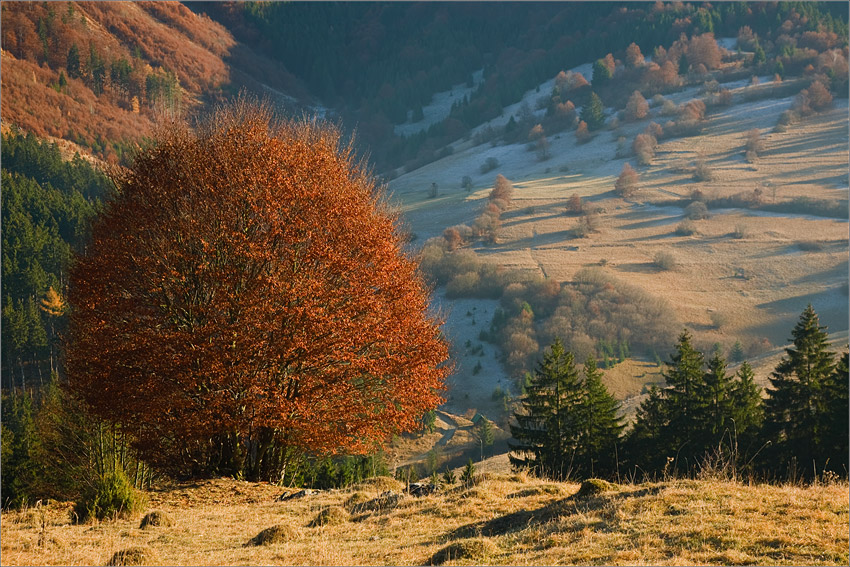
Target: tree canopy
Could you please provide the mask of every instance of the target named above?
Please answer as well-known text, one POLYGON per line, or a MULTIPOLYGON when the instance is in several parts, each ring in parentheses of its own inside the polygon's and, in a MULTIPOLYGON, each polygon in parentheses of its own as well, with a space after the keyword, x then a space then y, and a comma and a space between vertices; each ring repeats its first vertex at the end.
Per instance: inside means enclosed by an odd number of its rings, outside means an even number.
POLYGON ((427 290, 413 260, 402 252, 401 239, 373 181, 333 128, 315 123, 276 120, 269 109, 241 98, 193 127, 177 124, 164 130, 151 148, 141 152, 130 169, 117 180, 118 192, 93 225, 91 242, 71 270, 68 298, 71 310, 67 364, 72 387, 97 415, 131 430, 143 456, 156 464, 184 472, 240 474, 278 479, 294 450, 322 453, 366 451, 391 434, 416 429, 424 412, 440 403, 448 352, 437 321, 427 313, 427 290))

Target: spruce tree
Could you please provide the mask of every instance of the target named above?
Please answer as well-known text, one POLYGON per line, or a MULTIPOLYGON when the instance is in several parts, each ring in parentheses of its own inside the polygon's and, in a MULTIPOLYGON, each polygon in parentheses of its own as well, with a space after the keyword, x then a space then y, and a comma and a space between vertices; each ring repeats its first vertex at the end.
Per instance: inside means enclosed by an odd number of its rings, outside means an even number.
POLYGON ((582 108, 581 119, 586 123, 589 130, 592 131, 600 129, 604 124, 604 106, 602 101, 598 95, 595 92, 591 92, 590 99, 588 103, 582 108))
POLYGON ((592 66, 592 85, 596 88, 606 85, 611 79, 612 75, 611 71, 603 59, 597 59, 592 66))
POLYGON ((769 451, 765 451, 764 467, 781 476, 789 474, 793 477, 813 478, 814 474, 825 466, 828 456, 824 450, 827 435, 823 416, 829 412, 826 398, 830 376, 834 371, 833 353, 828 350, 826 327, 820 327, 818 317, 810 303, 802 314, 792 333, 793 346, 785 349, 786 353, 770 377, 771 386, 765 404, 765 418, 764 435, 773 444, 769 451))
POLYGON ((582 400, 582 388, 575 365, 573 354, 565 351, 559 339, 547 351, 531 378, 531 382, 526 388, 526 396, 522 401, 523 411, 515 415, 516 425, 510 425, 511 433, 518 443, 509 443, 510 449, 519 456, 509 455, 510 463, 516 468, 529 468, 538 475, 558 479, 568 478, 573 468, 575 453, 580 433, 578 409, 582 400))
POLYGON ((754 373, 749 363, 745 361, 741 365, 736 374, 736 378, 732 385, 731 393, 732 411, 732 418, 734 422, 736 441, 740 458, 744 459, 745 464, 758 450, 758 444, 764 417, 761 390, 754 382, 754 373))
POLYGON ((731 377, 726 374, 726 361, 716 348, 708 363, 703 382, 697 385, 697 406, 698 416, 696 425, 701 442, 694 448, 698 457, 707 451, 715 449, 719 443, 725 442, 732 443, 734 433, 732 429, 733 407, 731 394, 732 386, 731 377))
POLYGON ((621 405, 609 392, 601 380, 602 372, 598 370, 595 358, 591 356, 586 361, 584 367, 584 390, 581 411, 582 433, 579 440, 577 464, 578 472, 587 477, 611 477, 616 473, 620 435, 624 426, 619 415, 621 405))
POLYGON ((824 386, 824 393, 826 401, 826 412, 823 417, 823 439, 824 453, 828 459, 824 464, 824 468, 846 476, 848 469, 848 460, 850 432, 848 416, 850 409, 850 401, 847 396, 850 391, 850 382, 848 382, 848 354, 846 350, 841 356, 834 370, 828 378, 824 386))
POLYGON ((653 384, 649 389, 648 396, 640 405, 637 410, 633 427, 626 437, 625 444, 625 454, 627 462, 636 472, 641 471, 645 473, 660 470, 664 465, 668 456, 673 452, 672 441, 669 434, 669 405, 664 397, 663 391, 653 384))
POLYGON ((702 456, 704 452, 700 446, 701 426, 698 421, 700 413, 704 412, 706 400, 702 399, 704 375, 703 371, 704 356, 692 346, 690 332, 683 330, 666 370, 662 372, 667 384, 663 394, 667 401, 669 418, 669 438, 672 443, 671 449, 675 452, 676 464, 677 468, 688 468, 693 465, 695 459, 702 456))
POLYGON ((475 437, 478 441, 480 445, 481 459, 482 461, 484 459, 484 448, 493 445, 494 441, 494 436, 492 426, 489 420, 482 416, 475 428, 475 437))

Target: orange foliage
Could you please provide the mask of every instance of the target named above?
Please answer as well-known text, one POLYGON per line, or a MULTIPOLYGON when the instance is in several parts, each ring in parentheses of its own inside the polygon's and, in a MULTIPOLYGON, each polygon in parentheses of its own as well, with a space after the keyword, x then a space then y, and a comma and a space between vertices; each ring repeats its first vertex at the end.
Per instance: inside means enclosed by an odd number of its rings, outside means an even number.
POLYGON ((626 52, 626 65, 632 68, 640 66, 644 64, 645 59, 638 45, 633 42, 627 47, 626 52))
POLYGON ((134 436, 143 455, 160 466, 183 471, 229 470, 269 478, 280 478, 271 456, 290 449, 322 453, 367 451, 392 434, 416 429, 423 413, 439 404, 447 372, 448 350, 437 323, 428 314, 428 293, 414 261, 405 255, 393 219, 375 193, 375 182, 353 158, 350 147, 341 148, 338 131, 313 123, 273 122, 270 109, 242 101, 220 110, 195 129, 178 124, 158 134, 156 146, 144 151, 117 181, 121 189, 93 225, 91 242, 70 273, 69 302, 72 306, 67 364, 72 388, 102 418, 123 424, 134 436))
POLYGON ((687 52, 687 59, 689 64, 695 68, 700 64, 704 65, 707 69, 716 69, 720 67, 722 55, 713 33, 706 33, 701 35, 692 37, 688 45, 687 52))
POLYGON ((640 92, 640 91, 635 90, 628 100, 625 110, 625 119, 628 121, 638 120, 646 117, 649 110, 649 104, 640 92))
POLYGON ((503 201, 507 204, 510 203, 513 193, 513 187, 510 181, 502 175, 500 173, 496 178, 494 186, 489 196, 490 202, 497 200, 503 201))
POLYGON ((635 191, 637 190, 638 176, 637 172, 627 163, 625 163, 619 176, 615 184, 615 191, 624 198, 628 198, 634 195, 635 191))

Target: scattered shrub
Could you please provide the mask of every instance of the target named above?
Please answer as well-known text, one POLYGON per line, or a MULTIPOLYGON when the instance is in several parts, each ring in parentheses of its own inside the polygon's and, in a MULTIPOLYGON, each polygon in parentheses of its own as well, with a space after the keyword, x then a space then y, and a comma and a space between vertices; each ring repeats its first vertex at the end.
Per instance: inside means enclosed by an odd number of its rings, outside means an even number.
POLYGON ((578 491, 576 494, 576 498, 584 498, 607 492, 615 492, 619 490, 617 485, 598 478, 591 478, 582 482, 578 491))
POLYGON ((804 90, 799 93, 794 102, 793 109, 803 116, 822 111, 832 106, 833 96, 821 81, 814 81, 809 88, 804 90))
POLYGON ((149 526, 156 527, 171 527, 174 523, 173 519, 166 513, 158 510, 154 510, 145 515, 142 520, 139 527, 140 529, 144 529, 149 526))
POLYGON ((581 214, 584 210, 584 206, 581 197, 576 194, 572 194, 568 201, 566 209, 569 213, 576 214, 581 214))
POLYGON ((665 271, 669 271, 674 270, 677 266, 676 260, 673 254, 667 251, 660 251, 655 254, 653 261, 654 265, 659 269, 665 271))
POLYGON ((107 564, 109 566, 132 566, 153 565, 159 563, 160 559, 154 550, 146 547, 134 546, 129 548, 115 552, 107 564))
POLYGON ((496 545, 488 539, 480 538, 455 541, 438 551, 428 559, 427 564, 432 565, 441 565, 447 562, 461 560, 470 561, 474 564, 489 564, 488 559, 498 551, 496 545))
POLYGON ((736 224, 736 225, 732 234, 733 238, 737 239, 741 239, 746 238, 748 234, 745 227, 740 224, 736 224))
POLYGON ((696 201, 688 205, 685 209, 685 216, 691 220, 700 220, 709 218, 708 208, 704 202, 696 201))
POLYGON ((586 122, 582 120, 579 123, 575 133, 576 138, 579 144, 583 144, 588 142, 592 139, 592 135, 589 130, 586 122))
POLYGON ((333 526, 342 524, 348 521, 350 517, 349 513, 343 508, 339 506, 331 506, 323 509, 317 515, 308 525, 308 527, 333 526))
POLYGON ((699 159, 697 162, 692 176, 695 181, 702 182, 709 181, 713 179, 713 171, 704 159, 699 159))
POLYGON ((599 223, 597 213, 586 211, 579 220, 576 226, 573 230, 573 235, 578 238, 584 238, 588 237, 592 234, 598 232, 598 227, 599 223))
POLYGON ((729 321, 729 317, 725 314, 717 311, 710 312, 710 319, 714 328, 719 329, 728 325, 729 321))
POLYGON ((678 225, 675 230, 675 234, 682 236, 690 236, 696 233, 696 228, 694 223, 689 220, 685 220, 678 225))
POLYGON ((752 163, 755 162, 759 155, 764 150, 764 146, 759 129, 752 129, 746 134, 745 143, 745 156, 748 162, 752 163))
POLYGON ((629 198, 633 196, 637 190, 638 176, 637 172, 627 163, 625 163, 615 184, 615 189, 616 193, 625 198, 629 198))
POLYGON ((634 121, 642 119, 647 116, 649 109, 649 104, 643 96, 638 90, 635 90, 626 104, 624 118, 628 121, 634 121))
POLYGON ((131 516, 144 506, 144 498, 132 487, 123 470, 118 469, 97 480, 94 485, 85 490, 81 498, 74 506, 73 511, 76 521, 85 522, 94 519, 100 520, 112 517, 120 517, 125 518, 131 516))
POLYGON ((485 174, 491 171, 496 169, 500 165, 498 160, 494 157, 488 157, 485 162, 481 164, 479 170, 481 174, 485 174))
POLYGON ((293 526, 287 525, 276 525, 263 530, 245 544, 247 546, 264 546, 287 542, 293 540, 297 535, 297 530, 293 526))
POLYGON ((657 145, 657 139, 649 133, 642 133, 637 135, 633 143, 632 148, 637 158, 638 162, 642 165, 649 165, 654 157, 657 145))

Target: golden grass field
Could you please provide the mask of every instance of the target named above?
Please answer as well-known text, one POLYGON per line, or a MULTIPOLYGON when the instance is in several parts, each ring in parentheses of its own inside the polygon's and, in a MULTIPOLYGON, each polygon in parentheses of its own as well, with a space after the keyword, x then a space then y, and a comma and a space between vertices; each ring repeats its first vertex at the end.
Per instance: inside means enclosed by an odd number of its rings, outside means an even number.
POLYGON ((386 489, 401 491, 402 484, 388 478, 367 481, 350 489, 324 492, 309 498, 280 502, 276 499, 284 490, 272 485, 222 479, 170 485, 149 492, 147 510, 161 510, 173 520, 173 526, 139 528, 141 516, 74 526, 69 519, 70 503, 51 502, 46 506, 2 513, 2 561, 4 565, 106 565, 116 552, 139 547, 148 563, 167 565, 349 565, 496 564, 519 565, 599 564, 708 565, 827 565, 848 564, 848 487, 846 483, 809 486, 748 485, 721 480, 673 480, 652 483, 615 485, 613 491, 579 498, 577 484, 548 482, 526 476, 483 474, 471 488, 455 485, 421 498, 405 496, 393 507, 350 513, 350 503, 375 498, 386 489), (279 525, 280 541, 263 545, 249 544, 262 530, 279 525), (329 508, 327 524, 310 528, 312 520, 329 508))

